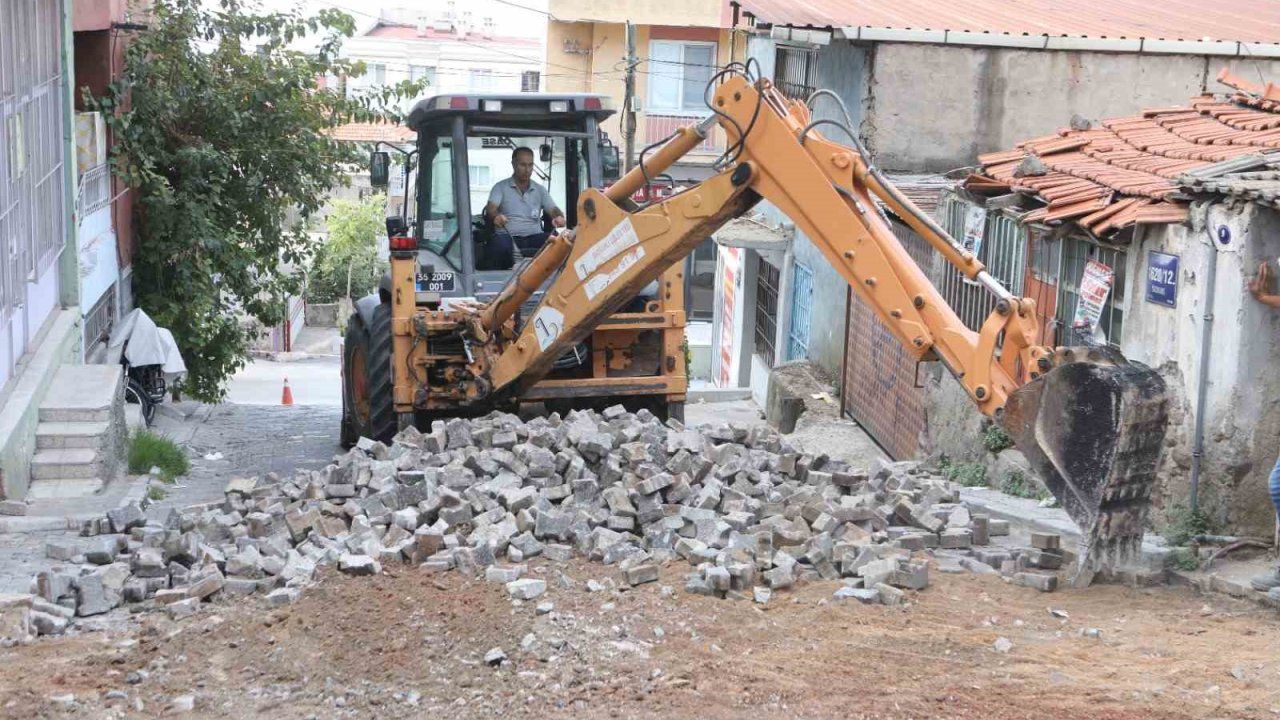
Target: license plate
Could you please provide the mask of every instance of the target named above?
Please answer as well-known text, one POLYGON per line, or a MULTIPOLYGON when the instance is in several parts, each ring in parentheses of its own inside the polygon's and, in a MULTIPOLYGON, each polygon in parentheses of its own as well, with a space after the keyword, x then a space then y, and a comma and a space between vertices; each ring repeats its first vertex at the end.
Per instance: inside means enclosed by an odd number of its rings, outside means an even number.
POLYGON ((455 290, 455 273, 448 271, 425 273, 421 272, 417 273, 416 282, 418 292, 450 292, 455 290))

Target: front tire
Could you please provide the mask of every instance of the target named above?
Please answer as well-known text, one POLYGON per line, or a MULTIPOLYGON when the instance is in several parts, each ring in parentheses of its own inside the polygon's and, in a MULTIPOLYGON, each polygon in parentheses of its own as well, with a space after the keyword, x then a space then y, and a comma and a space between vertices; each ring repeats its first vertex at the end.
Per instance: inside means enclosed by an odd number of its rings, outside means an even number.
POLYGON ((341 440, 344 447, 352 447, 362 436, 389 444, 396 432, 397 417, 394 411, 391 366, 392 349, 391 312, 390 303, 382 303, 375 309, 369 328, 354 314, 350 320, 344 346, 343 399, 344 413, 341 431, 341 440))
POLYGON ((131 404, 139 404, 145 427, 150 427, 153 421, 155 413, 155 406, 146 390, 137 380, 129 379, 128 383, 125 390, 125 402, 131 404))

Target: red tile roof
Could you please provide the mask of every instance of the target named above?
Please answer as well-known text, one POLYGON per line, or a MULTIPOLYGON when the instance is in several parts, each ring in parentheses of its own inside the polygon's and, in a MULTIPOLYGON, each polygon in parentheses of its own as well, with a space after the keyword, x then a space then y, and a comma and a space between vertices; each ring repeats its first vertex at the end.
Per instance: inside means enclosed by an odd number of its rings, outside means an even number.
POLYGON ((1209 5, 1199 0, 1087 0, 832 0, 737 0, 743 9, 767 23, 836 28, 861 27, 1003 34, 1201 41, 1205 40, 1272 43, 1280 42, 1280 15, 1275 0, 1216 0, 1209 5))
POLYGON ((392 143, 412 143, 415 139, 415 133, 406 126, 385 123, 351 123, 333 128, 328 134, 333 138, 341 141, 374 143, 380 141, 392 143))
POLYGON ((1089 129, 1062 129, 1053 135, 1024 141, 1011 150, 980 155, 982 171, 965 182, 974 191, 994 192, 1011 190, 1035 195, 1047 204, 1024 218, 1024 222, 1073 221, 1100 235, 1136 224, 1179 222, 1187 217, 1187 206, 1181 190, 1190 184, 1187 179, 1216 164, 1241 165, 1267 164, 1269 157, 1280 162, 1280 103, 1267 98, 1274 93, 1280 101, 1280 93, 1274 85, 1254 86, 1223 71, 1218 80, 1238 91, 1227 99, 1206 95, 1192 98, 1188 106, 1147 109, 1141 115, 1108 119, 1089 129))

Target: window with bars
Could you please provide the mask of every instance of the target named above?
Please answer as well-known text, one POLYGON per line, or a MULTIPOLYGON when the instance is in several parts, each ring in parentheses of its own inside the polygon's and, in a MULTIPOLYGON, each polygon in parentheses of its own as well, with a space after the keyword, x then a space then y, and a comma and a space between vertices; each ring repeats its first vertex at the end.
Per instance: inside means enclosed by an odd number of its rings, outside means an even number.
POLYGON ((1108 345, 1118 348, 1121 343, 1124 324, 1124 313, 1123 306, 1126 289, 1126 253, 1122 250, 1105 246, 1077 237, 1068 237, 1061 240, 1060 278, 1056 319, 1059 329, 1059 345, 1089 345, 1098 343, 1087 330, 1074 328, 1073 322, 1079 301, 1079 288, 1086 265, 1091 259, 1111 268, 1113 275, 1113 284, 1102 311, 1098 326, 1108 345))
POLYGON ((540 87, 540 71, 523 71, 521 78, 521 92, 538 92, 540 87))
MULTIPOLYGON (((978 259, 984 263, 989 274, 1016 296, 1021 296, 1024 290, 1028 240, 1026 228, 1016 215, 1007 210, 986 210, 982 219, 981 243, 977 251, 978 259)), ((978 331, 995 307, 995 296, 951 266, 941 255, 935 255, 930 278, 951 307, 969 329, 978 331)), ((976 206, 953 193, 946 193, 943 197, 939 218, 944 229, 954 238, 963 239, 971 221, 970 212, 976 206)))
POLYGON ((815 90, 814 81, 816 74, 817 51, 812 49, 781 46, 776 50, 775 61, 774 84, 783 94, 793 99, 804 100, 815 90))
POLYGON ((780 272, 761 255, 757 255, 757 273, 754 330, 755 351, 766 363, 769 368, 775 367, 775 342, 778 312, 778 289, 780 281, 780 272))
MULTIPOLYGON (((29 302, 29 284, 44 275, 55 262, 65 242, 66 198, 64 182, 63 94, 61 90, 61 4, 56 0, 25 0, 20 2, 0 1, 0 333, 14 329, 6 324, 17 310, 29 302)), ((13 361, 23 353, 31 330, 14 330, 10 357, 0 357, 0 379, 7 376, 13 361)), ((29 317, 30 327, 38 327, 44 318, 29 317)))

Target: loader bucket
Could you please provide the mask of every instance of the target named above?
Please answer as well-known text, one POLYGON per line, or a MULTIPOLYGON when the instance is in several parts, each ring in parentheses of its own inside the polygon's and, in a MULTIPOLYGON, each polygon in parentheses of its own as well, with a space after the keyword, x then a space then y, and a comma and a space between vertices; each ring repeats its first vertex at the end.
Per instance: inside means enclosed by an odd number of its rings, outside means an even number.
POLYGON ((1116 352, 1092 348, 1072 348, 1058 353, 1063 363, 1011 394, 1000 422, 1043 481, 1081 530, 1082 541, 1074 584, 1086 586, 1097 572, 1118 569, 1138 559, 1151 489, 1164 440, 1167 417, 1165 382, 1156 372, 1140 364, 1128 362, 1116 352))

